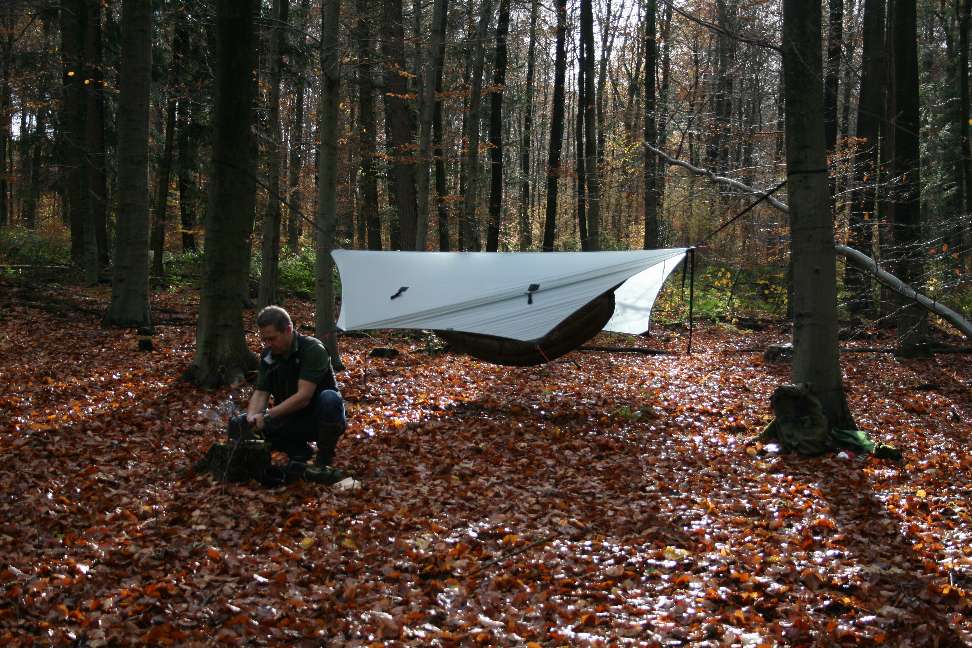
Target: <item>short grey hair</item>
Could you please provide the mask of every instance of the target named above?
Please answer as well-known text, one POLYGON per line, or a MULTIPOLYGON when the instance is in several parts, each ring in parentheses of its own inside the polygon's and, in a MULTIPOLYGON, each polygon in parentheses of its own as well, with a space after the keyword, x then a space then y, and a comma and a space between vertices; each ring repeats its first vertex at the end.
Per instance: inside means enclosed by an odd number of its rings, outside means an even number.
POLYGON ((287 327, 292 325, 292 321, 287 311, 279 306, 272 305, 264 308, 257 315, 256 321, 259 328, 272 325, 279 331, 284 331, 287 327))

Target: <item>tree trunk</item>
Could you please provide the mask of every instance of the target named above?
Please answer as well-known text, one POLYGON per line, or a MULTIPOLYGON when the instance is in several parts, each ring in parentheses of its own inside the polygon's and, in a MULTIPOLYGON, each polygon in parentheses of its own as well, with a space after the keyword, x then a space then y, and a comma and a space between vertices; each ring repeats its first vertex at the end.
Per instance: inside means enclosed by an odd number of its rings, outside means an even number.
MULTIPOLYGON (((885 9, 884 0, 865 0, 863 23, 862 66, 857 118, 857 136, 858 142, 854 165, 855 187, 849 219, 849 245, 870 255, 873 245, 872 238, 875 210, 875 187, 877 182, 880 127, 884 101, 885 85, 884 37, 885 9)), ((850 293, 850 307, 853 312, 871 308, 873 300, 873 286, 869 275, 845 266, 845 285, 850 293)))
POLYGON ((187 252, 195 252, 197 248, 195 233, 197 219, 196 214, 196 201, 197 189, 193 176, 196 166, 196 145, 190 133, 193 123, 191 99, 186 96, 179 98, 177 108, 178 162, 178 182, 182 251, 187 252))
MULTIPOLYGON (((586 88, 585 79, 587 68, 585 64, 586 48, 579 42, 577 49, 577 85, 575 94, 577 98, 577 105, 574 117, 575 163, 575 188, 578 237, 582 251, 590 251, 590 245, 587 212, 587 192, 586 173, 587 169, 585 153, 584 109, 586 88)), ((571 140, 569 131, 566 139, 571 140)))
POLYGON ((85 104, 85 137, 86 177, 84 184, 87 217, 84 237, 85 245, 85 274, 89 283, 97 283, 100 267, 107 265, 109 259, 106 220, 106 204, 107 188, 105 159, 104 86, 102 67, 101 0, 85 0, 84 35, 83 39, 85 77, 84 82, 85 104))
POLYGON ((71 259, 74 264, 82 265, 84 253, 84 238, 85 204, 83 198, 82 176, 84 132, 84 115, 82 59, 84 4, 82 0, 63 0, 60 13, 61 48, 63 75, 63 98, 58 122, 61 158, 65 218, 70 226, 71 242, 71 259))
MULTIPOLYGON (((893 173, 899 184, 894 194, 893 222, 894 244, 900 259, 897 275, 907 284, 919 287, 924 273, 922 239, 921 235, 919 133, 920 124, 918 95, 919 89, 917 47, 917 13, 915 0, 894 0, 894 24, 892 36, 895 55, 895 78, 894 83, 896 114, 895 124, 893 173)), ((912 355, 921 351, 926 342, 927 322, 925 311, 908 299, 900 304, 896 320, 897 332, 897 354, 912 355)))
POLYGON ((320 145, 319 188, 315 274, 315 305, 316 334, 327 347, 336 368, 341 368, 336 336, 333 270, 334 266, 331 253, 336 225, 336 210, 339 106, 340 97, 339 56, 338 32, 339 26, 340 0, 326 0, 322 7, 321 54, 322 86, 320 104, 320 145))
POLYGON ((548 151, 547 174, 547 194, 542 251, 553 251, 555 242, 557 213, 558 184, 560 173, 560 163, 564 125, 564 87, 566 71, 566 50, 565 46, 567 14, 566 0, 556 0, 555 5, 557 16, 556 39, 556 50, 554 68, 554 90, 550 128, 550 142, 548 151))
POLYGON ((465 186, 462 217, 463 249, 479 251, 481 247, 478 221, 476 216, 479 188, 479 169, 480 113, 483 72, 485 61, 485 45, 492 13, 492 0, 481 0, 480 14, 473 48, 472 67, 470 77, 471 86, 469 98, 469 104, 465 122, 465 186))
POLYGON ((838 352, 836 294, 836 266, 833 225, 829 207, 823 101, 821 49, 821 0, 783 0, 783 54, 785 85, 786 152, 794 291, 794 311, 792 380, 796 383, 809 383, 820 400, 831 427, 854 428, 843 388, 838 352))
POLYGON ((377 169, 376 164, 377 149, 376 120, 374 110, 374 95, 372 78, 373 68, 369 26, 371 22, 369 12, 370 3, 366 0, 358 0, 356 8, 357 15, 352 39, 357 44, 357 80, 358 78, 360 169, 359 177, 361 196, 359 207, 359 217, 366 223, 367 245, 368 250, 382 250, 381 228, 378 209, 377 169))
POLYGON ((402 8, 402 0, 383 0, 383 13, 381 50, 384 57, 384 89, 383 94, 387 135, 387 151, 390 158, 390 169, 394 200, 390 205, 397 211, 402 249, 413 251, 416 247, 417 205, 415 170, 415 157, 412 151, 414 139, 415 121, 413 112, 407 99, 408 85, 403 71, 407 70, 404 53, 404 30, 402 8))
POLYGON ((729 160, 729 148, 731 140, 731 118, 733 111, 734 73, 732 69, 735 62, 736 42, 731 36, 737 29, 735 22, 737 12, 736 3, 729 0, 716 0, 717 23, 721 29, 716 38, 716 55, 717 67, 715 72, 713 98, 713 111, 715 123, 708 145, 707 153, 708 165, 719 172, 725 171, 729 160))
POLYGON ((252 129, 252 111, 255 94, 255 44, 253 20, 255 0, 217 0, 216 11, 217 48, 215 109, 213 140, 213 161, 209 184, 209 203, 207 212, 205 247, 196 352, 190 374, 199 385, 211 386, 242 383, 245 372, 255 367, 256 357, 246 346, 242 314, 243 303, 247 298, 250 238, 254 220, 256 146, 252 129))
MULTIPOLYGON (((664 150, 668 137, 668 126, 671 107, 670 98, 671 44, 672 3, 665 3, 665 11, 662 25, 661 38, 664 44, 662 52, 662 65, 659 95, 655 100, 656 128, 656 139, 658 148, 664 150)), ((655 188, 657 209, 659 211, 663 209, 666 186, 666 169, 656 166, 655 188)), ((659 222, 658 233, 658 247, 662 246, 661 227, 659 222)))
MULTIPOLYGON (((972 211, 972 125, 972 108, 970 108, 969 69, 969 45, 970 23, 972 23, 972 0, 956 0, 959 17, 959 74, 961 134, 961 143, 962 167, 964 182, 964 214, 963 241, 965 250, 972 249, 972 220, 969 215, 972 211)), ((972 255, 966 253, 966 268, 972 268, 972 255)))
POLYGON ((31 148, 28 173, 29 177, 21 218, 24 228, 33 229, 37 226, 37 207, 40 195, 40 182, 46 135, 45 110, 40 108, 35 116, 34 132, 31 141, 31 148))
POLYGON ((280 89, 284 30, 287 25, 289 10, 289 0, 274 0, 272 11, 273 20, 268 54, 270 67, 268 80, 269 86, 268 101, 270 133, 266 148, 267 170, 267 202, 263 220, 261 254, 261 275, 258 297, 258 305, 265 306, 278 303, 278 277, 280 246, 281 211, 280 152, 282 133, 280 118, 280 89))
POLYGON ((192 3, 187 2, 182 5, 176 20, 173 42, 173 67, 177 91, 176 122, 175 134, 177 138, 178 160, 178 185, 182 252, 195 252, 197 248, 195 235, 198 191, 194 177, 197 165, 197 150, 198 146, 194 132, 199 130, 194 118, 189 88, 192 86, 197 75, 198 66, 193 57, 189 20, 192 3))
POLYGON ((173 96, 167 100, 165 135, 163 153, 158 170, 158 183, 156 195, 156 202, 151 242, 151 247, 153 255, 151 274, 158 277, 164 277, 163 257, 165 246, 168 198, 170 181, 170 173, 172 164, 176 124, 176 115, 177 101, 173 96))
POLYGON ((111 305, 104 319, 106 324, 140 327, 151 326, 148 277, 149 219, 148 162, 149 105, 152 59, 152 8, 142 0, 124 0, 122 7, 122 46, 118 116, 118 160, 119 186, 118 213, 113 273, 111 305))
POLYGON ((530 152, 532 141, 533 119, 534 83, 536 52, 537 24, 539 0, 531 0, 530 26, 525 91, 523 125, 520 148, 520 203, 518 209, 519 219, 519 251, 524 251, 532 247, 531 188, 531 177, 530 152))
POLYGON ((436 107, 441 101, 437 94, 441 91, 445 51, 445 41, 448 13, 448 0, 434 0, 432 18, 431 39, 429 48, 430 58, 423 90, 421 103, 419 157, 420 161, 417 178, 418 208, 418 219, 416 229, 416 249, 423 252, 426 248, 429 216, 429 187, 430 163, 432 156, 433 119, 436 107))
POLYGON ((842 96, 841 101, 841 115, 837 137, 839 141, 850 136, 853 131, 851 127, 852 81, 855 74, 854 57, 855 45, 858 37, 857 28, 859 17, 860 5, 856 5, 855 0, 846 0, 844 39, 845 45, 842 58, 843 73, 840 82, 842 96))
POLYGON ((494 61, 494 73, 491 96, 489 136, 490 150, 490 168, 491 172, 489 205, 490 221, 488 226, 486 251, 496 253, 502 224, 503 198, 503 102, 506 79, 507 53, 506 42, 509 28, 510 0, 500 0, 494 61))
POLYGON ((14 21, 12 13, 12 6, 0 7, 0 30, 2 30, 2 46, 0 46, 0 226, 12 224, 13 220, 10 216, 10 205, 8 201, 9 179, 14 176, 13 164, 8 164, 9 151, 12 147, 11 136, 11 117, 13 113, 11 98, 11 77, 13 73, 13 41, 14 21))
POLYGON ((302 0, 299 12, 294 25, 295 34, 299 34, 298 41, 293 47, 295 51, 289 59, 294 78, 293 120, 290 135, 290 142, 288 172, 288 217, 287 240, 288 250, 293 254, 298 253, 300 244, 302 209, 302 193, 300 187, 300 179, 304 158, 304 122, 305 118, 304 107, 306 87, 306 63, 304 53, 306 46, 306 37, 305 30, 310 7, 310 0, 302 0))
POLYGON ((578 110, 583 112, 583 121, 585 134, 584 143, 585 170, 587 190, 587 227, 588 249, 592 251, 600 250, 600 182, 598 164, 596 110, 595 61, 593 27, 593 17, 592 0, 580 0, 581 46, 584 50, 583 64, 585 68, 583 103, 578 105, 578 110))
POLYGON ((443 73, 445 57, 445 35, 447 27, 448 15, 447 7, 443 7, 441 12, 433 11, 434 20, 439 21, 434 24, 434 29, 442 34, 438 52, 433 55, 438 64, 438 73, 434 81, 435 98, 433 104, 432 122, 433 154, 435 162, 435 187, 440 251, 446 251, 450 250, 449 235, 450 231, 449 222, 449 207, 446 199, 448 194, 445 165, 442 146, 442 103, 441 94, 443 86, 443 73))
POLYGON ((841 55, 843 44, 843 20, 844 0, 829 0, 829 24, 827 46, 827 59, 825 83, 825 132, 828 153, 832 155, 836 149, 838 126, 837 113, 841 55))
MULTIPOLYGON (((645 119, 644 128, 644 140, 653 146, 660 147, 657 141, 656 116, 656 100, 655 83, 657 66, 656 27, 656 18, 657 4, 655 0, 647 0, 644 19, 644 47, 645 51, 644 76, 645 91, 644 98, 645 119)), ((643 245, 644 249, 657 249, 661 247, 657 212, 658 206, 657 179, 659 172, 658 156, 649 149, 644 148, 644 236, 643 245)))

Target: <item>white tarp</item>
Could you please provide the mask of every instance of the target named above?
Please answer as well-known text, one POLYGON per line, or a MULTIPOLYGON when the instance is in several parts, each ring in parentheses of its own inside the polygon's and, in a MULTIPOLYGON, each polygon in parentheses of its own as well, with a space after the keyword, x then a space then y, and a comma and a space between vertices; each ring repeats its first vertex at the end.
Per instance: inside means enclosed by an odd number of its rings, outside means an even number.
POLYGON ((390 328, 451 330, 492 335, 524 341, 541 338, 571 314, 606 291, 624 283, 616 292, 616 311, 604 330, 637 334, 647 330, 651 307, 666 277, 684 257, 686 248, 605 252, 490 253, 397 252, 336 250, 331 253, 341 274, 342 302, 338 325, 342 330, 390 328))

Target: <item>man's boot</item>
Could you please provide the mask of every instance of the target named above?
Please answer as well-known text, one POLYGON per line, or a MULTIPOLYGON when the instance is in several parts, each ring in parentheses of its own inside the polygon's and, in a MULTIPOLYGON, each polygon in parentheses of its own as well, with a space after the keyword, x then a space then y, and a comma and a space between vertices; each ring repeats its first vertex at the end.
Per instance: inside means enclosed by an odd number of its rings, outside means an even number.
POLYGON ((306 480, 329 484, 337 483, 346 477, 341 471, 331 466, 334 458, 336 445, 347 424, 339 423, 325 422, 319 424, 317 441, 318 449, 314 467, 308 469, 304 476, 306 480))

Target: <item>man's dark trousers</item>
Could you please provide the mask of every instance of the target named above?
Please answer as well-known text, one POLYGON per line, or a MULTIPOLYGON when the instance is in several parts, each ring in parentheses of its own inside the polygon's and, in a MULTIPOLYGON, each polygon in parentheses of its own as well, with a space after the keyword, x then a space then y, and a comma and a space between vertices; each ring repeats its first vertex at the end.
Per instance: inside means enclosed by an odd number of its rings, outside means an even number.
POLYGON ((313 453, 308 443, 317 440, 319 453, 317 463, 321 465, 329 465, 333 460, 336 444, 346 425, 345 408, 340 393, 334 390, 326 389, 319 392, 308 406, 295 414, 279 417, 270 417, 265 429, 265 436, 271 443, 272 449, 285 452, 292 461, 308 462, 313 453))

